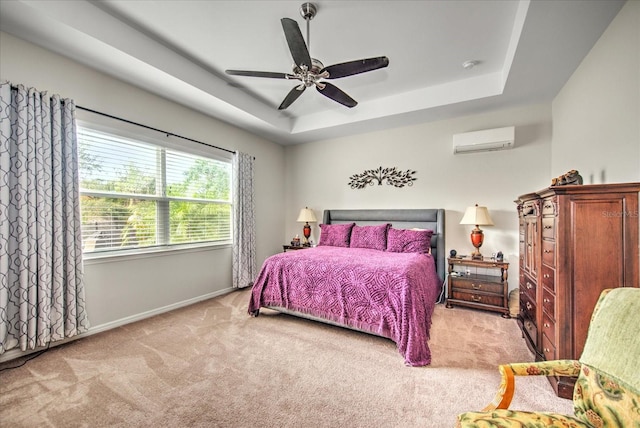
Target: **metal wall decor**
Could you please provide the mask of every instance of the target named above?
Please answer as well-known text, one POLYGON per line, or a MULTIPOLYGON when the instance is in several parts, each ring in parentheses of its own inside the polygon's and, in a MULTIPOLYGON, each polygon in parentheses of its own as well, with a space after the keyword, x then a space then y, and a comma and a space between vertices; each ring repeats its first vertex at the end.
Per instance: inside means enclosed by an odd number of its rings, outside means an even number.
POLYGON ((389 185, 400 188, 406 186, 412 186, 416 178, 412 176, 417 172, 410 170, 402 171, 398 171, 396 167, 388 168, 382 168, 381 166, 375 170, 365 170, 363 173, 355 174, 350 177, 349 186, 353 189, 362 189, 369 185, 373 185, 376 181, 379 186, 384 182, 389 185))

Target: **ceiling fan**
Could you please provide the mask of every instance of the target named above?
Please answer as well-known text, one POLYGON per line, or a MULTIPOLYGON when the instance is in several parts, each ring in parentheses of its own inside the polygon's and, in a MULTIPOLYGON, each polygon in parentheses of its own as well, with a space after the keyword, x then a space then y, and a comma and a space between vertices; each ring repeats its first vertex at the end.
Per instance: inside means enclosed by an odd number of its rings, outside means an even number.
POLYGON ((323 81, 326 79, 335 79, 371 71, 389 66, 389 59, 385 56, 363 59, 341 63, 325 67, 319 60, 310 57, 308 48, 309 38, 309 24, 318 11, 314 3, 306 2, 300 7, 300 12, 307 25, 307 45, 305 42, 297 22, 289 18, 282 18, 281 21, 287 43, 294 62, 292 73, 287 73, 237 70, 225 70, 228 75, 297 80, 303 82, 294 87, 287 95, 278 108, 280 110, 287 109, 309 86, 315 86, 318 91, 325 96, 343 105, 352 108, 358 103, 343 91, 331 83, 323 81))

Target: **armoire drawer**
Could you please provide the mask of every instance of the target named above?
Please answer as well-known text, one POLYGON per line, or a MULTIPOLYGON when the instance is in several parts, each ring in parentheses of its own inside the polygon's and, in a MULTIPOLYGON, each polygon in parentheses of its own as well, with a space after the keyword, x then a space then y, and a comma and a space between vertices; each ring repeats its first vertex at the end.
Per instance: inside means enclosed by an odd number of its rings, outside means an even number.
POLYGON ((536 294, 536 290, 537 286, 535 281, 531 280, 527 275, 523 275, 520 282, 520 291, 526 294, 531 301, 534 302, 537 300, 536 294))
POLYGON ((548 266, 555 266, 555 243, 550 241, 542 240, 542 262, 548 266))
POLYGON ((543 287, 542 292, 542 299, 543 311, 548 314, 552 319, 556 320, 555 307, 555 295, 548 290, 547 288, 543 287))
POLYGON ((542 201, 542 215, 545 216, 554 215, 556 214, 555 207, 555 198, 550 198, 542 201))
POLYGON ((544 264, 541 269, 542 275, 542 284, 547 288, 553 292, 555 292, 555 270, 550 267, 544 264))
POLYGON ((556 348, 553 342, 544 334, 542 334, 542 350, 546 361, 556 360, 556 348))
POLYGON ((555 321, 551 319, 551 318, 547 313, 543 314, 542 328, 542 332, 548 337, 551 342, 551 343, 555 343, 555 321))
POLYGON ((548 239, 555 239, 555 217, 543 217, 542 220, 542 237, 548 239))

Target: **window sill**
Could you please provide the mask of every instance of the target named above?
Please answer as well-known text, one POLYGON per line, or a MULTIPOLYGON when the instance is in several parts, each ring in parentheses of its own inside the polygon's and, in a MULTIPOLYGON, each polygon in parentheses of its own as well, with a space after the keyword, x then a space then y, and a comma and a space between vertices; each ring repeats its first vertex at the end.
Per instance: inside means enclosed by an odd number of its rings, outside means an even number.
POLYGON ((151 248, 146 249, 126 250, 115 252, 91 253, 87 253, 83 255, 83 261, 85 265, 114 262, 147 258, 163 257, 179 253, 180 254, 221 250, 231 248, 232 244, 229 240, 222 243, 214 243, 192 244, 180 246, 171 246, 151 248))

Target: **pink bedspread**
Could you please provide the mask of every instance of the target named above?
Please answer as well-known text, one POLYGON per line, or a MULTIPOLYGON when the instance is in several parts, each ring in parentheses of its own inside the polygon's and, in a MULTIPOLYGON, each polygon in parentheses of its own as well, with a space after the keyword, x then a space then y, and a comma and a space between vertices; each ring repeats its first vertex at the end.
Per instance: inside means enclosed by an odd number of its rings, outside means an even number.
POLYGON ((261 306, 277 306, 329 320, 370 332, 394 340, 407 365, 422 366, 430 364, 431 356, 428 343, 432 314, 440 287, 440 282, 435 269, 435 263, 431 255, 412 253, 390 253, 376 250, 322 246, 314 248, 275 254, 265 261, 254 284, 248 310, 250 314, 257 315, 261 306))

